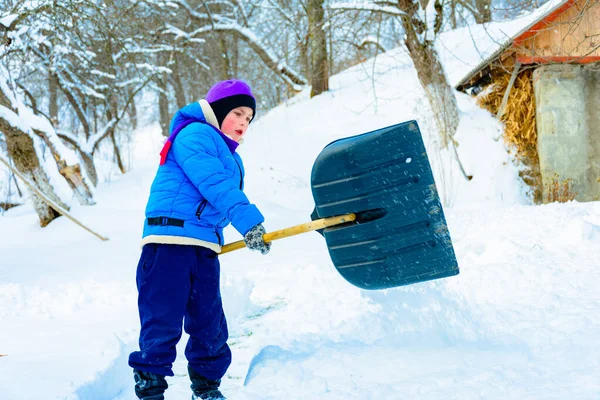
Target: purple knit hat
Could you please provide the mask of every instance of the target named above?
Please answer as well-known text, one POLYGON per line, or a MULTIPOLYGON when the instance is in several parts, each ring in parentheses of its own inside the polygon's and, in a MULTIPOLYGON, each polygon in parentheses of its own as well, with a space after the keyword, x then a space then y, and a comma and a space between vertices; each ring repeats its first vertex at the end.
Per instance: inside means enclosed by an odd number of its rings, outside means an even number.
POLYGON ((251 108, 253 112, 253 119, 256 114, 256 102, 249 86, 246 82, 240 80, 232 79, 219 82, 212 86, 204 99, 211 105, 220 126, 228 113, 233 109, 242 106, 246 106, 251 108))

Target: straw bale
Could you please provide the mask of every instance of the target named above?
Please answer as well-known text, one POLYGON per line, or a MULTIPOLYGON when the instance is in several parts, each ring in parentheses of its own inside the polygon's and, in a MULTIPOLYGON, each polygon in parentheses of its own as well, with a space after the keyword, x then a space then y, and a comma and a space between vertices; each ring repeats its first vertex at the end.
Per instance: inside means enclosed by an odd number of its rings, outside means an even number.
MULTIPOLYGON (((525 168, 521 173, 523 180, 531 187, 534 201, 539 204, 542 199, 542 182, 539 167, 539 158, 537 148, 536 118, 534 94, 532 80, 532 69, 523 69, 518 75, 511 90, 504 113, 500 119, 504 125, 504 140, 515 152, 516 158, 522 162, 525 168)), ((486 109, 495 115, 497 114, 510 79, 510 74, 503 70, 497 70, 491 74, 491 84, 478 95, 477 104, 481 107, 486 109)))
POLYGON ((578 193, 573 190, 572 179, 567 179, 561 180, 558 176, 558 174, 555 174, 550 183, 547 184, 544 190, 545 202, 549 203, 556 202, 566 202, 574 200, 578 193))

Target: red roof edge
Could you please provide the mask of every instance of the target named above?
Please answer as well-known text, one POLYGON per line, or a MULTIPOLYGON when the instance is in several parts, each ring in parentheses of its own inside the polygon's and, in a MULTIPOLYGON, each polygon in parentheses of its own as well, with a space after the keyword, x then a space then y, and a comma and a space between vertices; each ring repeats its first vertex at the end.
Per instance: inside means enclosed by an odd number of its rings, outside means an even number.
POLYGON ((561 15, 575 4, 579 0, 569 0, 561 6, 536 23, 528 30, 517 37, 513 41, 514 44, 519 45, 523 43, 527 39, 535 35, 547 27, 561 15))
POLYGON ((587 56, 583 57, 571 56, 520 56, 516 59, 522 64, 540 64, 563 63, 573 62, 575 63, 584 64, 598 62, 600 61, 600 56, 587 56))

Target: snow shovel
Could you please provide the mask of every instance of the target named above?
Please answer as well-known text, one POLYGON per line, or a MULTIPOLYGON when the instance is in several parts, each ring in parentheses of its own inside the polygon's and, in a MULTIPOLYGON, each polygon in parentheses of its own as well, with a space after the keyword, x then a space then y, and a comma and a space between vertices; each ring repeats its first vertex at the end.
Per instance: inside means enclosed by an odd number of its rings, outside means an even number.
MULTIPOLYGON (((367 133, 335 141, 327 145, 318 156, 313 166, 311 180, 312 193, 316 205, 311 222, 265 234, 263 238, 267 242, 311 231, 318 230, 325 238, 331 259, 338 272, 351 284, 364 289, 384 289, 457 275, 459 270, 443 211, 417 121, 409 121, 367 133)), ((223 246, 221 254, 245 247, 244 241, 240 241, 223 246)))

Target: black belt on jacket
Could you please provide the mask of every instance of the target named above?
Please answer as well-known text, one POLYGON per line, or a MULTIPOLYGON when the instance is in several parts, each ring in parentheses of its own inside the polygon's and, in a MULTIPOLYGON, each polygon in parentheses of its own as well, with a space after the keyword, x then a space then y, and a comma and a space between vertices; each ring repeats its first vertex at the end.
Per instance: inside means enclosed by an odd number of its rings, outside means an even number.
POLYGON ((163 226, 172 226, 183 227, 185 221, 180 219, 173 218, 167 217, 150 217, 152 218, 147 218, 147 221, 148 225, 154 225, 154 226, 158 225, 163 226))

